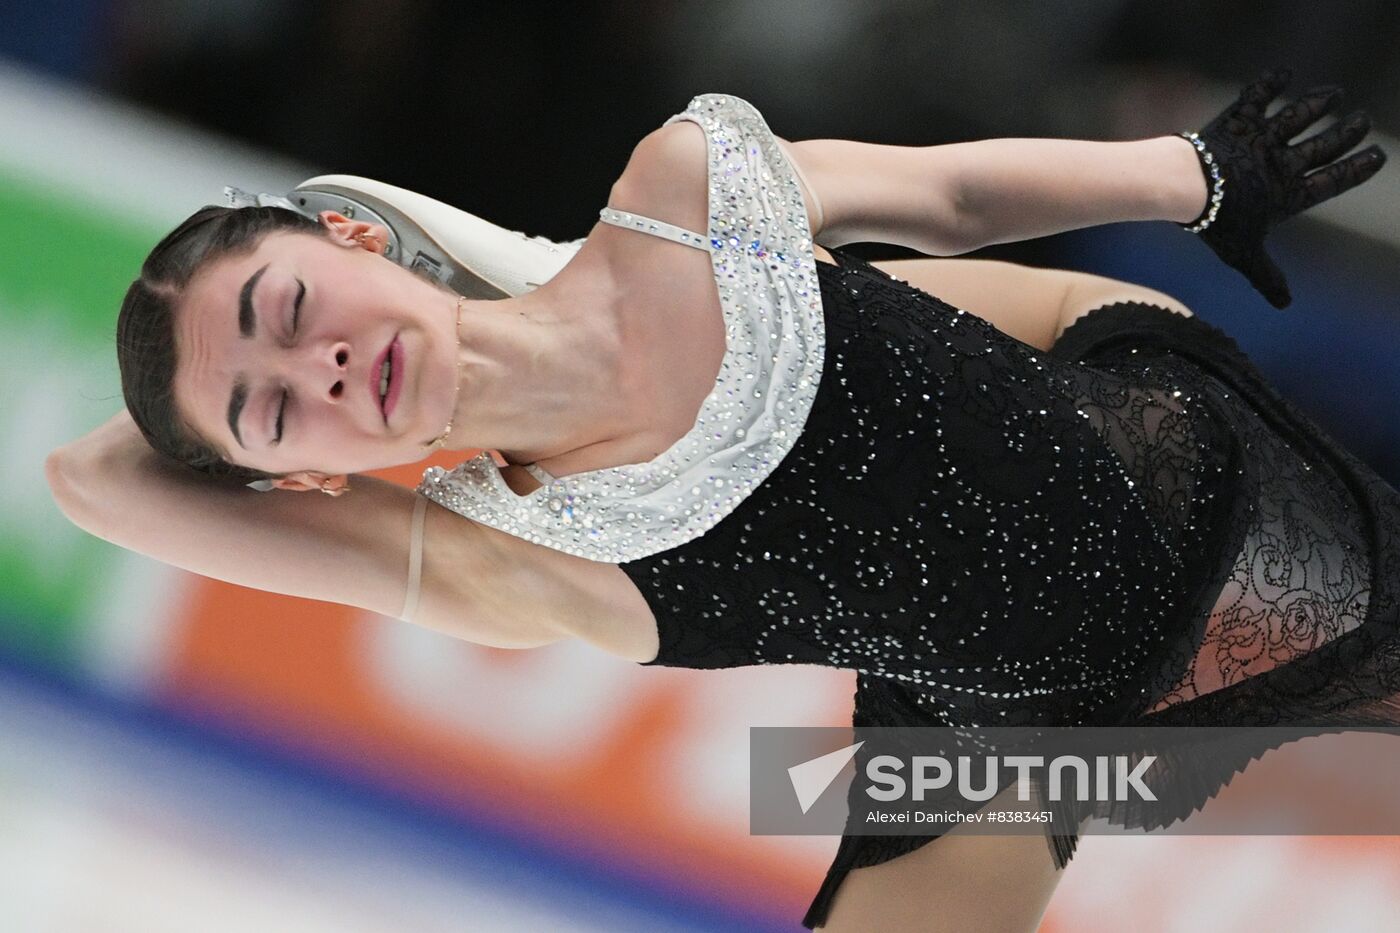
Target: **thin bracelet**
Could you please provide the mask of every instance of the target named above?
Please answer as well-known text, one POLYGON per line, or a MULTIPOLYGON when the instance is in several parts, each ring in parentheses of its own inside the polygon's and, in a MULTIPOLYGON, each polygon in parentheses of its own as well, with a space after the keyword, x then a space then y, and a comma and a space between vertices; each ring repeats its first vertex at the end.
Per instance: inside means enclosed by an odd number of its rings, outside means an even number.
POLYGON ((1215 220, 1223 197, 1224 179, 1218 164, 1196 132, 1188 131, 1174 134, 1191 142, 1197 151, 1197 157, 1203 168, 1210 176, 1212 183, 1212 190, 1207 206, 1196 219, 1188 223, 1179 224, 1190 232, 1200 234, 1215 220))
POLYGON ((410 537, 409 569, 407 586, 403 608, 399 616, 401 620, 411 622, 418 606, 421 580, 421 563, 424 514, 428 499, 424 496, 415 492, 415 500, 410 537))

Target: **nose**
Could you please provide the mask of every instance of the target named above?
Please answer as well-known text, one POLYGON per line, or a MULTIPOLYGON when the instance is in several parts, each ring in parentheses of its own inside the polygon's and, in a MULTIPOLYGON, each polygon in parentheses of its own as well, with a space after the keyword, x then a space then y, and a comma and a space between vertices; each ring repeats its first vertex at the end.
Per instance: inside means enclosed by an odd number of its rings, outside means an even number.
POLYGON ((301 348, 304 352, 295 354, 289 361, 294 372, 288 375, 300 383, 310 398, 338 403, 347 397, 350 373, 351 351, 350 345, 346 341, 318 342, 301 348))
POLYGON ((322 383, 330 383, 325 390, 326 396, 329 400, 338 402, 346 393, 346 383, 349 373, 350 348, 348 343, 341 341, 337 341, 325 353, 329 352, 329 375, 322 377, 322 383))

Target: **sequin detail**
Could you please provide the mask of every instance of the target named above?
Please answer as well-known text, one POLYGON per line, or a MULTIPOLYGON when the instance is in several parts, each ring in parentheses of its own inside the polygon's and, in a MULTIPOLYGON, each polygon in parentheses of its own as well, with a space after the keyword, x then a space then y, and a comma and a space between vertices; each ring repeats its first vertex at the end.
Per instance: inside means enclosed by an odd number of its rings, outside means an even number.
MULTIPOLYGON (((858 726, 1100 725, 1315 726, 1318 733, 1400 725, 1400 494, 1277 393, 1228 336, 1207 322, 1134 301, 1101 307, 1080 319, 1044 354, 836 249, 841 270, 819 263, 828 318, 828 375, 798 447, 757 495, 703 540, 623 567, 653 607, 663 644, 655 663, 696 668, 803 662, 857 670, 852 723, 858 726)), ((1136 829, 1184 819, 1281 739, 1262 729, 1218 748, 1207 743, 1166 749, 1154 784, 1161 801, 1141 810, 1086 803, 1077 812, 1136 829)), ((869 836, 846 834, 803 925, 820 926, 847 871, 897 858, 934 836, 869 836)), ((1057 867, 1070 860, 1076 836, 1049 837, 1057 867)))
POLYGON ((729 95, 703 94, 665 123, 688 120, 702 126, 708 142, 708 248, 726 327, 726 348, 715 387, 704 400, 692 430, 652 461, 568 475, 521 497, 508 487, 488 451, 451 469, 428 468, 417 491, 463 515, 523 539, 593 560, 618 563, 671 549, 704 534, 731 512, 776 469, 799 437, 822 378, 825 342, 820 290, 805 203, 790 162, 758 111, 745 100, 729 95))
POLYGON ((793 663, 838 667, 906 687, 928 723, 964 726, 1090 721, 1147 709, 1155 672, 1196 597, 1220 513, 1217 491, 1231 488, 1229 452, 1201 443, 1222 433, 1214 408, 1195 391, 1206 380, 1193 370, 1165 369, 1146 357, 1114 371, 1074 365, 1011 338, 983 319, 922 292, 837 249, 842 268, 819 264, 829 366, 802 436, 787 459, 751 497, 701 540, 621 565, 652 607, 662 643, 654 664, 704 668, 793 663))

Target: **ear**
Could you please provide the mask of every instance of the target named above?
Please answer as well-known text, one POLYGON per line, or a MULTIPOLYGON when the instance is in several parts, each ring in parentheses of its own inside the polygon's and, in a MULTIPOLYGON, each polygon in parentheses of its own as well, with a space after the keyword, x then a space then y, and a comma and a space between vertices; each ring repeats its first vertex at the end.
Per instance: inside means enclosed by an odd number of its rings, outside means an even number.
POLYGON ((362 248, 382 255, 388 240, 388 230, 384 225, 352 220, 339 213, 331 210, 325 210, 318 213, 318 220, 328 231, 329 238, 341 246, 362 248))
POLYGON ((274 488, 295 491, 326 491, 332 495, 341 495, 348 487, 348 477, 343 474, 330 475, 317 471, 297 471, 270 480, 274 488))

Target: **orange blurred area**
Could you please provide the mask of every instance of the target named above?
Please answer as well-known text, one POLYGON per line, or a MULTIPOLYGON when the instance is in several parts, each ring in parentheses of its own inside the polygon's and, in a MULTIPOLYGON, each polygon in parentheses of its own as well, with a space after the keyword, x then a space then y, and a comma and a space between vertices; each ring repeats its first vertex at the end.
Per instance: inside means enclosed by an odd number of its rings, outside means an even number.
MULTIPOLYGON (((198 708, 233 731, 248 729, 301 757, 307 756, 462 814, 488 810, 510 815, 523 831, 551 838, 572 849, 591 849, 685 879, 696 890, 714 887, 735 903, 785 902, 800 915, 830 856, 747 833, 742 812, 678 811, 677 796, 689 791, 673 779, 706 745, 695 737, 718 727, 692 709, 695 672, 654 669, 633 676, 621 696, 611 699, 604 729, 588 723, 588 740, 554 756, 525 737, 507 742, 473 727, 476 717, 509 720, 520 696, 547 693, 546 707, 587 707, 591 687, 582 697, 540 678, 542 649, 526 652, 476 646, 347 607, 273 594, 193 576, 180 607, 157 692, 175 708, 198 708), (462 676, 491 681, 484 707, 439 720, 424 716, 422 707, 385 688, 368 656, 399 632, 425 642, 446 669, 457 659, 462 676)), ((830 707, 838 724, 850 694, 841 674, 818 670, 815 683, 844 685, 813 696, 812 709, 830 707)), ((426 465, 450 467, 464 458, 454 451, 415 465, 374 474, 393 482, 414 486, 426 465)), ((748 742, 744 721, 720 719, 732 739, 748 742)), ((453 701, 449 693, 428 703, 453 701)), ((814 848, 834 848, 834 839, 814 848)))

